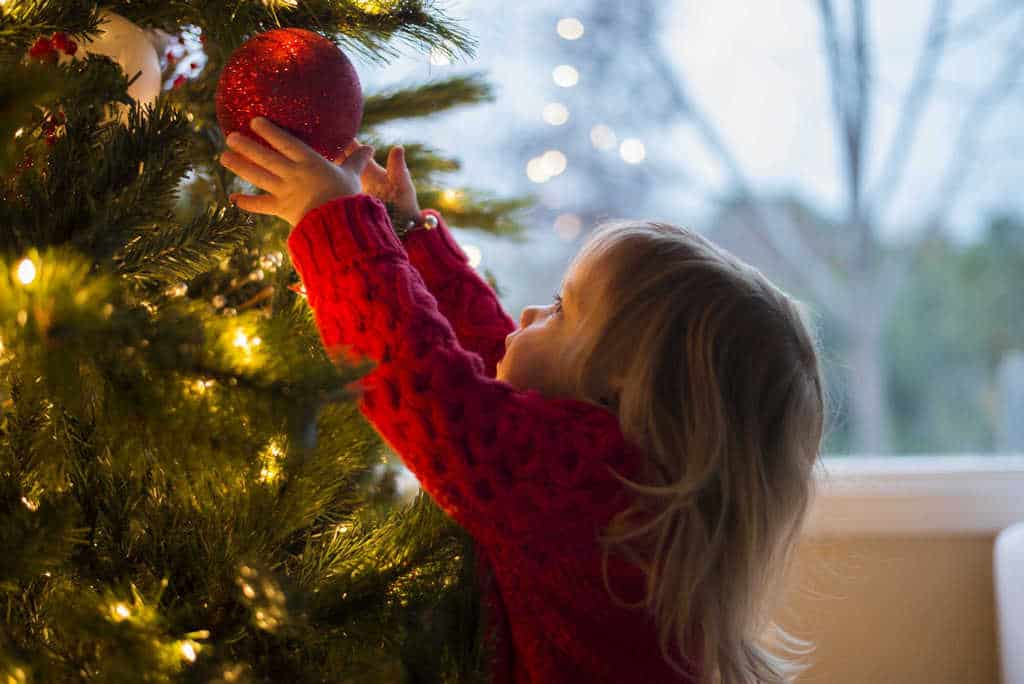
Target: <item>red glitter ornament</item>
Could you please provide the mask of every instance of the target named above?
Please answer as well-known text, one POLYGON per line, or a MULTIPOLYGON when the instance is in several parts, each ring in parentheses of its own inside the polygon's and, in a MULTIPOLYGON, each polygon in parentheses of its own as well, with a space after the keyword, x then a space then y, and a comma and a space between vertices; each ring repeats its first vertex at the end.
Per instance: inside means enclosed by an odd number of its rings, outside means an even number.
POLYGON ((304 29, 287 28, 272 30, 252 37, 232 54, 221 73, 215 98, 218 121, 225 135, 239 130, 266 145, 249 127, 250 119, 259 116, 266 117, 299 138, 326 158, 336 160, 356 136, 362 118, 363 98, 357 73, 349 60, 339 48, 321 35, 304 29))

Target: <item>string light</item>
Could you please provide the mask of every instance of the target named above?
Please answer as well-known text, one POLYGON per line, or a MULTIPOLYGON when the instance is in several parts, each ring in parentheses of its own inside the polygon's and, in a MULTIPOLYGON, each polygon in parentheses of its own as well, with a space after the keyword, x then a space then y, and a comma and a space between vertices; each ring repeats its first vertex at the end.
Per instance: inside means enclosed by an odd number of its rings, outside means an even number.
POLYGON ((39 509, 39 502, 37 501, 31 500, 23 496, 21 497, 21 501, 25 507, 34 512, 39 509))
POLYGON ((372 14, 376 15, 383 14, 388 12, 387 4, 378 0, 356 0, 356 3, 360 10, 368 14, 372 14))
POLYGON ((166 294, 170 297, 181 297, 185 295, 188 291, 188 287, 186 283, 182 282, 170 287, 166 290, 166 294))
POLYGON ((619 148, 619 152, 622 159, 628 163, 635 164, 640 163, 645 157, 645 148, 643 144, 639 139, 633 138, 627 138, 622 141, 619 148))
POLYGON ((545 122, 551 125, 557 126, 565 124, 569 119, 570 114, 568 109, 565 105, 555 102, 544 105, 542 116, 545 122))
POLYGON ((577 70, 570 65, 558 65, 552 72, 552 76, 555 83, 559 86, 568 88, 577 85, 579 78, 579 74, 577 70))
POLYGON ((119 622, 131 616, 131 611, 125 603, 120 602, 111 607, 111 612, 115 621, 119 622))
POLYGON ((259 478, 260 482, 269 483, 273 482, 280 476, 280 459, 284 454, 283 450, 276 440, 271 439, 261 455, 262 466, 259 478))
POLYGON ((256 336, 250 338, 246 332, 241 328, 237 328, 235 334, 233 341, 234 346, 242 349, 246 352, 252 352, 254 347, 258 347, 262 341, 260 337, 256 336))
POLYGON ((182 641, 179 646, 182 656, 190 662, 194 662, 197 658, 197 643, 190 641, 182 641))
MULTIPOLYGON (((19 139, 23 136, 24 132, 24 127, 20 127, 15 131, 14 136, 15 139, 19 139)), ((0 6, 2 6, 3 2, 4 1, 0 0, 0 6)))
POLYGON ((442 208, 450 210, 461 208, 464 195, 463 191, 449 189, 445 189, 441 194, 439 198, 439 203, 442 208))
POLYGON ((281 252, 277 251, 260 256, 260 265, 262 269, 273 272, 277 270, 283 263, 283 256, 281 252))
POLYGON ((34 281, 37 274, 37 270, 35 265, 30 258, 25 258, 17 265, 17 278, 22 284, 27 285, 34 281))
POLYGON ((567 40, 575 40, 581 37, 584 33, 584 27, 582 23, 579 19, 570 17, 560 19, 557 23, 556 29, 560 37, 567 40))

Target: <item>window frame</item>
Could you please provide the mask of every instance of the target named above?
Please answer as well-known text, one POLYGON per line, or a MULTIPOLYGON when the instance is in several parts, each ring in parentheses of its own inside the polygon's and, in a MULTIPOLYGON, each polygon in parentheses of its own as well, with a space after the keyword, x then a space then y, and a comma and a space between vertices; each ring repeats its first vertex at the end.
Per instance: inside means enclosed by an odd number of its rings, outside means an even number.
POLYGON ((815 470, 816 490, 804 527, 804 534, 813 537, 861 535, 869 536, 962 535, 994 534, 1016 522, 1024 520, 1024 454, 964 455, 848 456, 826 455, 815 470))

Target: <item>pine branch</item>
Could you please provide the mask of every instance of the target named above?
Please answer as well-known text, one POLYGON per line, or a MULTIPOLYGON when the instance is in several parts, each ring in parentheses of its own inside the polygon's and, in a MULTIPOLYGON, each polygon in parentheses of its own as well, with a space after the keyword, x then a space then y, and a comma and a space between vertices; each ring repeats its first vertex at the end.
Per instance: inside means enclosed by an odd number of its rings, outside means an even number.
POLYGON ((129 238, 122 249, 115 257, 120 273, 141 286, 158 287, 189 280, 217 266, 221 259, 231 254, 239 242, 248 238, 252 228, 252 221, 234 206, 210 207, 203 213, 195 217, 187 227, 178 226, 138 229, 135 236, 129 238))
POLYGON ((473 74, 459 76, 414 87, 394 89, 376 93, 365 98, 362 122, 362 127, 369 128, 393 120, 427 116, 461 106, 493 101, 495 97, 490 86, 484 79, 482 74, 473 74))

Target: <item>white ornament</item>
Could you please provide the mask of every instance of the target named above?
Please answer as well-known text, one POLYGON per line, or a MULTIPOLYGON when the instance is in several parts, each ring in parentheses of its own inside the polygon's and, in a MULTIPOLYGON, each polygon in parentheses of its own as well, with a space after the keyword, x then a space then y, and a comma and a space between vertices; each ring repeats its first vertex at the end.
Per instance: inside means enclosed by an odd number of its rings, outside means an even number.
MULTIPOLYGON (((142 28, 120 15, 103 9, 99 28, 103 31, 94 40, 81 42, 74 58, 83 58, 85 53, 107 55, 121 66, 129 80, 138 73, 139 77, 128 87, 128 95, 141 104, 151 104, 161 92, 162 86, 161 68, 158 56, 151 41, 142 28)), ((127 109, 118 105, 119 117, 122 122, 126 121, 127 109)))

